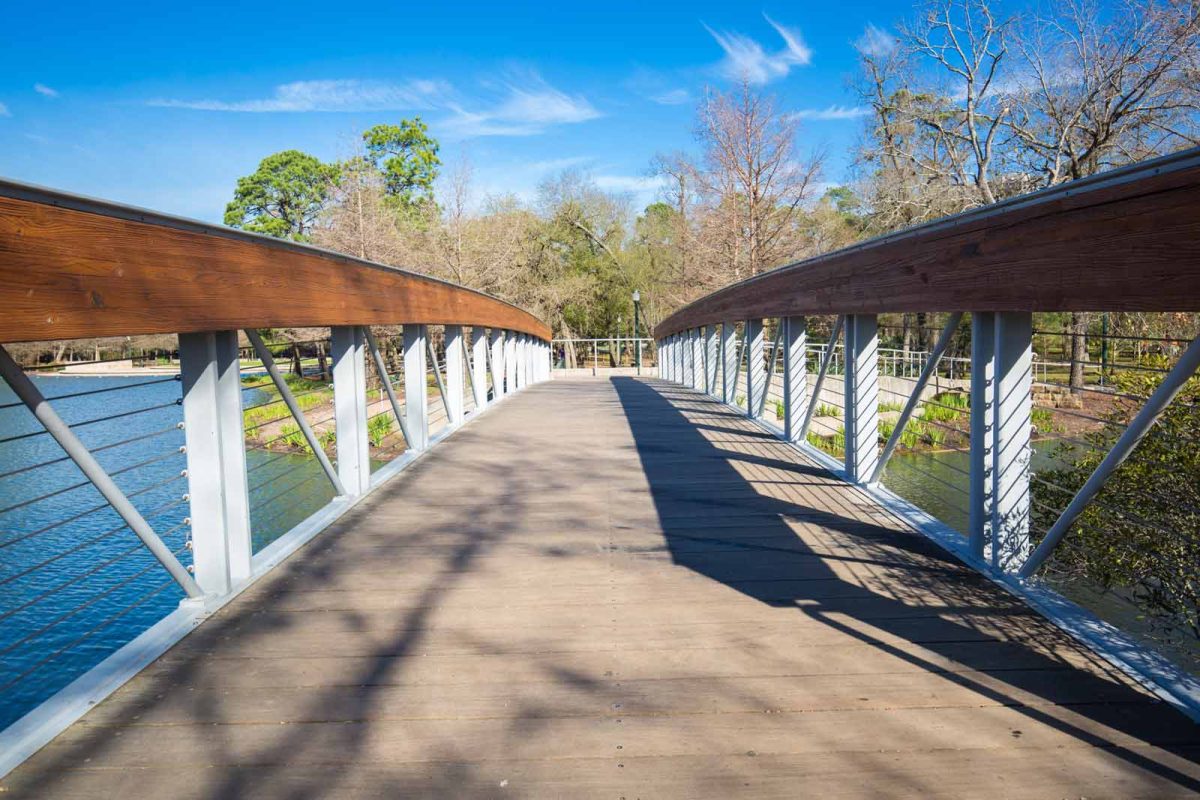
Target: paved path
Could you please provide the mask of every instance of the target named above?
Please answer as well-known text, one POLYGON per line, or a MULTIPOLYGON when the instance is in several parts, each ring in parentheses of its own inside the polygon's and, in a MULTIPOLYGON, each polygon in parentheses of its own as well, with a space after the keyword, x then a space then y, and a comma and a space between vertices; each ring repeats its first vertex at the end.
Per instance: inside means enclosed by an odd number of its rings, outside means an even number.
POLYGON ((443 797, 1113 798, 1193 796, 1200 788, 1200 728, 1140 691, 1009 597, 956 563, 906 526, 730 411, 688 390, 649 378, 563 379, 531 387, 455 435, 268 576, 2 782, 6 796, 174 798, 443 797))

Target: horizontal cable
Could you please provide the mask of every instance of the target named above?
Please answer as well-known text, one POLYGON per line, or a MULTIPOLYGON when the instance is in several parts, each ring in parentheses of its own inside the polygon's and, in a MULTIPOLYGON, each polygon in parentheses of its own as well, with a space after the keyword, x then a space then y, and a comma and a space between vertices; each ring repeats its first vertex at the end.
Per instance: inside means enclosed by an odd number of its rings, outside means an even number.
MULTIPOLYGON (((54 490, 48 493, 22 501, 4 508, 0 508, 0 515, 29 506, 74 490, 94 485, 89 479, 66 487, 54 490)), ((170 458, 182 456, 180 450, 174 450, 168 453, 150 458, 108 473, 112 477, 170 458)))
MULTIPOLYGON (((182 398, 168 403, 159 404, 126 412, 122 412, 97 418, 68 424, 70 428, 74 429, 113 420, 172 407, 179 407, 182 403, 182 398)), ((0 445, 44 435, 48 435, 48 430, 41 430, 0 439, 0 445)))
MULTIPOLYGON (((58 395, 44 398, 49 402, 131 389, 164 383, 180 381, 180 376, 176 375, 169 377, 132 384, 118 385, 58 395)), ((23 402, 17 401, 0 405, 0 410, 24 406, 23 402)))
MULTIPOLYGON (((156 596, 169 587, 175 584, 173 579, 169 579, 147 594, 101 624, 36 663, 6 683, 0 686, 0 693, 4 692, 38 669, 56 658, 71 648, 81 643, 103 629, 111 625, 134 609, 156 596)), ((156 566, 158 562, 153 562, 150 567, 156 566)))
POLYGON ((1191 338, 1167 338, 1112 334, 1091 334, 1087 333, 1079 334, 1059 331, 1055 332, 1035 329, 1032 333, 1036 335, 1059 337, 1083 337, 1102 340, 1113 339, 1128 341, 1134 341, 1168 343, 1190 343, 1191 338))
POLYGON ((263 487, 271 484, 294 472, 299 469, 309 466, 310 462, 306 459, 300 463, 292 466, 281 472, 273 474, 259 483, 249 487, 247 491, 251 493, 263 487))
MULTIPOLYGON (((54 522, 49 525, 31 532, 20 535, 12 539, 0 541, 0 550, 34 536, 40 535, 96 512, 111 508, 110 503, 104 502, 76 514, 63 520, 54 522)), ((152 484, 139 490, 125 494, 127 498, 132 498, 182 479, 187 476, 182 473, 152 484)))

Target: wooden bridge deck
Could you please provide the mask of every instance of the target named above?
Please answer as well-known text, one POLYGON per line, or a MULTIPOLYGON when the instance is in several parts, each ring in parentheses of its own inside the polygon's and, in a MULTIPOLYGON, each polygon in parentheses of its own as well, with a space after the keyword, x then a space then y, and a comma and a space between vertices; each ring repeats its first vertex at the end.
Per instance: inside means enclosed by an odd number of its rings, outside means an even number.
POLYGON ((838 482, 743 419, 693 392, 654 380, 619 377, 547 382, 512 398, 453 437, 269 575, 3 781, 7 797, 685 797, 1177 797, 1200 791, 1200 728, 1138 689, 1009 597, 948 557, 854 488, 838 482))

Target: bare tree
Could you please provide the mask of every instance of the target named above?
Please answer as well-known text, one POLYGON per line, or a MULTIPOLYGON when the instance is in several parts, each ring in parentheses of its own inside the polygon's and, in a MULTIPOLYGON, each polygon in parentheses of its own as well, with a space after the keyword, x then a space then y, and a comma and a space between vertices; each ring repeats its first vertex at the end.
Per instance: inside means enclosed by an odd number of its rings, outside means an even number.
MULTIPOLYGON (((1015 111, 1007 123, 1020 145, 1019 161, 1045 185, 1054 185, 1198 143, 1197 110, 1200 106, 1200 90, 1194 80, 1200 34, 1200 5, 1174 0, 1122 4, 1114 13, 1103 13, 1093 0, 1066 0, 1054 16, 1034 16, 1017 41, 1026 68, 1021 87, 1015 94, 1015 111)), ((1070 387, 1075 394, 1082 390, 1088 353, 1085 339, 1091 316, 1073 312, 1067 325, 1070 336, 1070 387)))
POLYGON ((312 234, 313 241, 320 246, 376 262, 401 266, 409 259, 411 248, 401 233, 396 212, 388 205, 382 176, 360 153, 340 164, 339 178, 331 191, 331 197, 312 234))
POLYGON ((1151 0, 1123 3, 1113 13, 1103 12, 1093 0, 1065 0, 1054 16, 1036 15, 1022 31, 1017 44, 1025 66, 1020 86, 1014 97, 1015 111, 1007 124, 1020 143, 1020 161, 1048 186, 1199 143, 1197 119, 1200 95, 1195 73, 1200 45, 1200 6, 1184 0, 1151 0))
POLYGON ((903 46, 920 59, 934 67, 942 93, 948 102, 930 104, 927 110, 918 105, 914 107, 914 119, 941 143, 955 178, 960 185, 973 187, 978 194, 977 203, 989 204, 997 200, 991 177, 997 145, 1009 107, 999 90, 1001 73, 1008 51, 1006 40, 1012 21, 997 19, 987 0, 942 0, 928 5, 918 23, 902 28, 903 46))
POLYGON ((705 201, 709 235, 702 238, 715 244, 734 280, 754 275, 780 264, 794 255, 795 222, 821 170, 821 157, 800 158, 795 150, 796 118, 780 112, 773 97, 759 93, 744 79, 735 90, 727 94, 710 90, 699 107, 696 133, 703 149, 702 165, 696 171, 697 186, 705 201))

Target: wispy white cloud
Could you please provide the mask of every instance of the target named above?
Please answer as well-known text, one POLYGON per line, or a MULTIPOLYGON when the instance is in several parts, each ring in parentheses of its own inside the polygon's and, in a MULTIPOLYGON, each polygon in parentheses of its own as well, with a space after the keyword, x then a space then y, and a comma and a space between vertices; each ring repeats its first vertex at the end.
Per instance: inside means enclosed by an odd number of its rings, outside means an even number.
POLYGON ((766 20, 783 40, 783 48, 769 53, 764 46, 752 38, 741 33, 716 31, 704 25, 725 53, 725 57, 718 68, 729 79, 744 80, 756 85, 761 85, 788 75, 793 67, 811 64, 812 51, 804 42, 799 29, 781 25, 764 14, 766 20))
POLYGON ((623 83, 626 88, 645 99, 660 105, 679 105, 691 101, 691 95, 687 89, 680 86, 681 76, 676 72, 666 72, 638 66, 623 83))
POLYGON ((897 45, 895 37, 890 33, 874 25, 869 23, 860 37, 855 43, 855 48, 866 56, 881 57, 893 51, 897 45))
POLYGON ((627 192, 639 194, 655 192, 663 186, 663 179, 659 176, 604 175, 597 175, 592 179, 596 186, 601 189, 606 191, 627 192))
POLYGON ((555 172, 582 166, 595 161, 594 157, 588 156, 573 156, 532 162, 522 165, 521 170, 526 172, 540 174, 555 172))
POLYGON ((58 91, 42 83, 35 83, 33 88, 35 92, 51 99, 57 98, 61 95, 58 91))
POLYGON ((525 71, 510 78, 500 85, 500 97, 490 102, 452 103, 446 107, 453 113, 444 123, 452 132, 465 138, 488 136, 525 136, 539 133, 554 125, 581 123, 601 116, 600 112, 581 94, 570 95, 552 86, 535 72, 525 71))
POLYGON ((533 135, 553 125, 578 123, 599 117, 600 113, 584 96, 568 94, 551 86, 534 71, 511 73, 509 80, 490 89, 484 97, 465 97, 447 81, 426 79, 397 82, 370 81, 351 79, 299 81, 276 86, 270 97, 238 100, 156 98, 148 101, 149 106, 219 112, 261 113, 350 112, 405 110, 439 110, 447 113, 441 124, 453 134, 463 137, 533 135))
POLYGON ((147 102, 150 106, 208 111, 258 113, 293 112, 352 112, 405 109, 424 109, 436 107, 453 90, 448 83, 436 80, 414 80, 398 83, 347 79, 299 81, 276 86, 271 97, 238 101, 211 100, 153 99, 147 102))
POLYGON ((0 102, 0 117, 12 117, 11 113, 8 108, 4 103, 0 102))
POLYGON ((858 118, 869 115, 871 111, 868 107, 860 106, 848 106, 832 105, 823 109, 803 109, 792 114, 793 118, 805 120, 842 120, 858 118))
POLYGON ((661 105, 679 105, 687 103, 691 100, 691 95, 686 89, 678 88, 650 96, 650 99, 654 102, 661 105))

